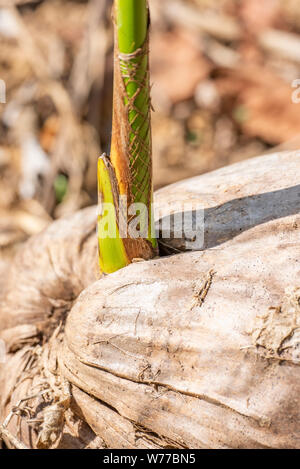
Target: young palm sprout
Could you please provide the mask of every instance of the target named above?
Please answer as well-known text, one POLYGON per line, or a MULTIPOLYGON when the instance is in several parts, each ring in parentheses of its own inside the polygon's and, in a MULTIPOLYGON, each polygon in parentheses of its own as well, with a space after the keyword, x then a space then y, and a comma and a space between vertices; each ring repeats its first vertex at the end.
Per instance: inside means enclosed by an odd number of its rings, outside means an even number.
POLYGON ((114 85, 112 139, 110 159, 103 154, 98 161, 99 212, 98 221, 99 257, 101 272, 111 273, 129 264, 134 258, 150 259, 156 255, 157 245, 153 231, 152 198, 152 150, 150 113, 151 111, 149 73, 149 14, 147 0, 114 0, 115 51, 114 56, 114 85))

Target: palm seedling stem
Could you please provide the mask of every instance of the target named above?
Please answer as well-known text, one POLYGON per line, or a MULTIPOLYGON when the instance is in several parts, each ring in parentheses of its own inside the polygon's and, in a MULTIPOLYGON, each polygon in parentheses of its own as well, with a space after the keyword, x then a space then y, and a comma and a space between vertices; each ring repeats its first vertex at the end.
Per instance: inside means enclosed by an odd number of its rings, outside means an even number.
POLYGON ((114 0, 114 26, 115 34, 113 115, 111 150, 110 159, 103 155, 99 158, 98 167, 99 204, 100 210, 98 222, 99 258, 102 272, 111 273, 129 264, 136 258, 150 259, 155 256, 157 244, 153 232, 152 197, 152 165, 151 112, 149 72, 149 13, 147 0, 114 0))

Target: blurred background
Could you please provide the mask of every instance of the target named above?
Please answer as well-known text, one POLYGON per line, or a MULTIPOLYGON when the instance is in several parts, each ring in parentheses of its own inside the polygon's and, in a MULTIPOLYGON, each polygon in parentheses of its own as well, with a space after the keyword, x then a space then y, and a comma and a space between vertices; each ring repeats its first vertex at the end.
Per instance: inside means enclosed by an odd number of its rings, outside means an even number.
MULTIPOLYGON (((151 72, 153 109, 153 148, 155 188, 232 163, 278 149, 300 149, 300 91, 300 0, 149 0, 152 20, 151 39, 151 72)), ((96 160, 103 151, 109 152, 112 102, 112 64, 113 42, 111 16, 112 0, 0 0, 0 75, 2 95, 0 113, 0 261, 4 262, 26 238, 44 229, 51 221, 97 202, 96 160)))

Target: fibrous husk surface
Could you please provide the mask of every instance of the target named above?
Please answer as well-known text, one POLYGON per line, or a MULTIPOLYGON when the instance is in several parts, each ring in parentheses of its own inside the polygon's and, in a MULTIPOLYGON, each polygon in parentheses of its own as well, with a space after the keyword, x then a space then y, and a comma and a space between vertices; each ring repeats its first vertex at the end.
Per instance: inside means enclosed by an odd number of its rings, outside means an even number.
MULTIPOLYGON (((289 152, 257 158, 164 188, 155 195, 160 218, 171 217, 178 209, 178 201, 195 202, 204 209, 204 243, 199 251, 185 252, 189 232, 180 239, 162 239, 163 248, 173 254, 152 261, 135 263, 114 274, 97 279, 97 248, 94 230, 96 213, 94 208, 86 209, 69 218, 56 222, 41 234, 30 239, 17 254, 6 279, 0 310, 1 338, 6 342, 8 357, 1 370, 0 393, 1 422, 8 423, 6 429, 27 447, 123 448, 300 448, 300 292, 299 241, 300 219, 299 152, 289 152)), ((4 436, 5 444, 14 445, 4 436)))

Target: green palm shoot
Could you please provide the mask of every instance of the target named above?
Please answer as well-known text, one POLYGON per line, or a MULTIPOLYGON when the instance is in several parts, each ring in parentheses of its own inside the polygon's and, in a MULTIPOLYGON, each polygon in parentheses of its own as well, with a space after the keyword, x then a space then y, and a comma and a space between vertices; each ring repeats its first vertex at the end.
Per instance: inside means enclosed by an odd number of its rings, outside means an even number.
POLYGON ((153 194, 152 183, 152 153, 149 60, 149 13, 147 0, 114 0, 114 16, 115 38, 113 116, 111 151, 110 158, 103 155, 98 160, 98 186, 100 211, 98 218, 99 259, 101 271, 105 273, 112 273, 129 264, 135 259, 152 259, 157 253, 157 243, 154 235, 152 205, 153 194))

